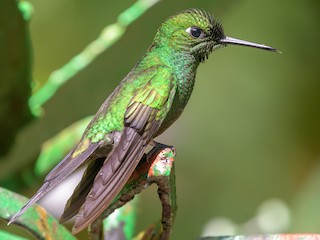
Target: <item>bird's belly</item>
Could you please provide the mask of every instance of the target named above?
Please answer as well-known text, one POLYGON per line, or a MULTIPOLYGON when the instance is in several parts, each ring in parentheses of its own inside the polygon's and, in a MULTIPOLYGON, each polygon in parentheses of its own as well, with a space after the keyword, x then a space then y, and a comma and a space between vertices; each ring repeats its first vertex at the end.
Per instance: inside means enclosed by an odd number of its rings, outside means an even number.
POLYGON ((178 86, 173 99, 171 107, 167 115, 161 125, 156 135, 157 136, 161 134, 169 127, 179 118, 188 102, 192 93, 194 84, 195 76, 195 70, 193 70, 192 73, 186 74, 189 76, 181 81, 177 81, 179 86, 178 86))

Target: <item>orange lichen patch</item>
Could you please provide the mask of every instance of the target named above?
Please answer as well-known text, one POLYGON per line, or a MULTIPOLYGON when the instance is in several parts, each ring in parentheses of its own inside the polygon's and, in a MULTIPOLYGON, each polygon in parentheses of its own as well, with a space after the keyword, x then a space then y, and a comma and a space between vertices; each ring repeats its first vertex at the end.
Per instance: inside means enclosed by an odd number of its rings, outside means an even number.
POLYGON ((155 176, 169 176, 174 160, 175 154, 171 148, 166 148, 162 150, 157 154, 155 159, 152 162, 152 164, 148 172, 148 177, 155 176))
POLYGON ((39 216, 39 218, 36 222, 36 224, 40 232, 44 233, 44 236, 46 240, 53 240, 52 236, 49 233, 49 226, 47 220, 48 220, 48 216, 46 211, 41 207, 37 206, 39 207, 36 207, 36 210, 39 216))

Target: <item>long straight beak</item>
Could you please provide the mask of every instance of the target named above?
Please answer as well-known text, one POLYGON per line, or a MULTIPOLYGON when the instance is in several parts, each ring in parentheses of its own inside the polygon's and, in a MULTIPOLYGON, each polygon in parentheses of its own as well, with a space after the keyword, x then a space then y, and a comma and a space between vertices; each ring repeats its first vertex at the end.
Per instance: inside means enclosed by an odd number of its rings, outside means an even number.
POLYGON ((239 45, 251 47, 255 48, 262 49, 270 51, 279 52, 278 50, 272 47, 266 45, 260 44, 255 43, 238 39, 229 37, 222 38, 219 42, 224 45, 232 44, 233 45, 239 45))

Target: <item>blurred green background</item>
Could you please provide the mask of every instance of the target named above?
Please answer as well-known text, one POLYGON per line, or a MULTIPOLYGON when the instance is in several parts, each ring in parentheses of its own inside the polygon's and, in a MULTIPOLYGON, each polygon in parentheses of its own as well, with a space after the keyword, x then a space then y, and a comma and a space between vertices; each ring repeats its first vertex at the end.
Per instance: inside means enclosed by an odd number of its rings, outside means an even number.
MULTIPOLYGON (((10 181, 10 173, 19 174, 24 179, 23 170, 32 164, 38 156, 41 144, 74 122, 96 112, 99 106, 143 54, 151 43, 158 27, 165 18, 179 11, 192 7, 205 9, 220 19, 228 36, 270 45, 280 50, 282 54, 268 52, 242 47, 231 46, 214 52, 206 62, 199 67, 194 91, 190 101, 181 118, 164 134, 157 140, 174 146, 177 150, 176 167, 178 211, 172 239, 194 239, 201 235, 206 224, 218 217, 228 218, 237 227, 237 232, 246 234, 262 231, 258 223, 259 207, 269 199, 276 199, 283 203, 289 217, 281 232, 320 232, 320 81, 319 74, 320 2, 316 0, 300 1, 296 0, 270 1, 243 0, 233 1, 178 0, 174 1, 164 0, 154 6, 128 28, 124 36, 110 49, 102 54, 90 65, 65 84, 50 101, 45 104, 43 117, 33 120, 19 131, 9 152, 1 158, 0 173, 2 185, 17 190, 16 181, 10 181)), ((32 78, 35 82, 35 91, 43 85, 52 71, 58 69, 97 37, 105 26, 114 22, 119 14, 135 1, 110 1, 61 0, 49 1, 29 0, 35 10, 29 25, 33 56, 32 78)), ((160 205, 154 189, 149 189, 141 195, 138 224, 139 231, 160 218, 160 205)), ((37 185, 20 193, 30 196, 35 192, 37 185)), ((276 224, 281 217, 272 219, 276 224)), ((1 122, 7 117, 1 114, 1 122)), ((1 134, 4 139, 9 136, 1 134)))

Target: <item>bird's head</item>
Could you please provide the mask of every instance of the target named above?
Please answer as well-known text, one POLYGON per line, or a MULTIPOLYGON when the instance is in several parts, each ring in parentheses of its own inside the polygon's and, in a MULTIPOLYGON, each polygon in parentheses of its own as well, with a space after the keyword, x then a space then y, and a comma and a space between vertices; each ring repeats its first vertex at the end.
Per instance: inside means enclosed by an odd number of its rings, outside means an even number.
POLYGON ((214 18, 211 14, 205 11, 196 9, 188 9, 169 18, 162 24, 157 33, 155 39, 155 44, 177 51, 182 51, 190 54, 196 57, 202 63, 209 55, 212 51, 218 48, 223 47, 229 44, 237 45, 241 45, 263 49, 273 51, 277 51, 274 48, 264 45, 245 41, 225 36, 222 26, 218 20, 214 18))

